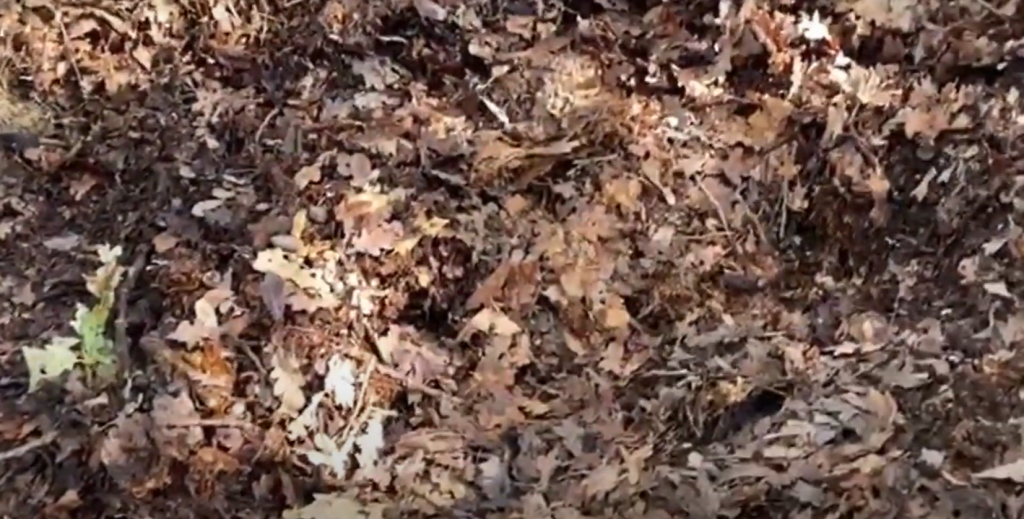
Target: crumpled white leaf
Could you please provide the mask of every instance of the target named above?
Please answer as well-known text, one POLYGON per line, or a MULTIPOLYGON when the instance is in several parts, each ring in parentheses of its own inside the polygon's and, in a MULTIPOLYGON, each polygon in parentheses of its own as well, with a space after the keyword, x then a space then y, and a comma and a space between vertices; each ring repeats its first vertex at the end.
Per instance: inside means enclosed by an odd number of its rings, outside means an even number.
POLYGON ((214 199, 205 200, 197 203, 192 207, 191 212, 192 215, 198 218, 202 217, 209 212, 220 207, 224 204, 224 200, 214 198, 214 199))
POLYGON ((988 293, 1010 299, 1014 299, 1012 294, 1009 291, 1005 282, 1000 281, 996 282, 989 282, 984 284, 983 287, 988 293))
POLYGON ((43 380, 55 379, 73 368, 80 358, 72 348, 80 342, 76 338, 62 337, 57 337, 49 344, 42 348, 32 347, 23 347, 22 352, 27 366, 29 377, 29 392, 34 391, 43 380))
POLYGON ((356 380, 355 365, 351 360, 336 355, 329 359, 328 364, 328 371, 324 383, 326 391, 331 394, 333 401, 338 405, 344 408, 348 409, 354 406, 356 399, 356 380))
POLYGON ((294 358, 278 353, 272 359, 273 368, 270 373, 273 383, 273 392, 281 401, 279 411, 288 416, 295 416, 301 412, 306 404, 306 398, 303 392, 303 388, 305 381, 294 358))
POLYGON ((308 431, 313 429, 317 423, 317 410, 325 394, 323 391, 315 393, 311 398, 309 402, 300 414, 288 424, 287 433, 289 439, 296 441, 304 437, 308 431))
POLYGON ((375 465, 379 458, 380 453, 384 446, 384 421, 386 417, 385 413, 378 410, 373 410, 365 425, 365 431, 354 441, 359 450, 356 454, 356 460, 360 468, 366 469, 375 465))
POLYGON ((350 437, 339 447, 335 440, 322 433, 317 433, 313 439, 315 449, 308 449, 302 450, 311 463, 319 466, 323 466, 333 471, 336 476, 340 478, 345 478, 348 465, 348 461, 354 446, 354 440, 350 437))
POLYGON ((1024 483, 1024 459, 1019 460, 995 467, 973 474, 974 479, 995 479, 1008 480, 1020 483, 1024 483))

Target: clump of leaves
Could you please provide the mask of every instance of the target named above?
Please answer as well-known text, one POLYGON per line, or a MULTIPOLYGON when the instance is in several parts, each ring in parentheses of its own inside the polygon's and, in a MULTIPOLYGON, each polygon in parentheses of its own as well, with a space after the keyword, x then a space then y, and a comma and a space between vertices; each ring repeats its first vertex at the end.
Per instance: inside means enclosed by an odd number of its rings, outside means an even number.
POLYGON ((90 306, 78 302, 74 319, 70 324, 76 333, 74 337, 61 336, 55 338, 43 348, 26 346, 22 350, 29 373, 29 391, 35 390, 42 381, 56 378, 80 364, 89 376, 99 376, 103 379, 114 374, 116 361, 112 340, 106 334, 108 321, 116 299, 116 290, 124 275, 126 269, 117 263, 122 251, 120 246, 101 245, 96 249, 101 265, 93 274, 85 276, 87 289, 97 300, 90 306))

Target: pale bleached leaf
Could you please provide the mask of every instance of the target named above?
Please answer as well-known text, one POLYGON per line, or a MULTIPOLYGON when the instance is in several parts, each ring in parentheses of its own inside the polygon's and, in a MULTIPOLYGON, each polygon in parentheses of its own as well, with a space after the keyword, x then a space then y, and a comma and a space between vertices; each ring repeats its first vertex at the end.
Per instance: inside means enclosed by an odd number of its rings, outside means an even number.
POLYGON ((974 479, 990 479, 1009 480, 1018 483, 1024 483, 1024 459, 1019 460, 995 467, 973 474, 974 479))
POLYGON ((990 282, 983 285, 984 289, 989 293, 995 295, 1009 299, 1013 299, 1012 295, 1009 291, 1005 283, 1000 281, 1001 282, 990 282))
POLYGON ((360 467, 364 469, 374 466, 379 458, 380 453, 384 446, 384 427, 385 413, 378 411, 371 412, 371 414, 365 425, 365 431, 354 441, 359 450, 356 454, 356 460, 360 467))
POLYGON ((328 371, 324 381, 325 389, 332 397, 334 403, 346 409, 354 407, 356 399, 356 375, 354 363, 349 359, 339 356, 334 356, 328 362, 328 371))
POLYGON ((23 347, 22 351, 28 371, 29 379, 29 392, 35 391, 42 381, 58 378, 64 373, 73 369, 80 358, 72 348, 79 342, 76 338, 58 337, 49 344, 42 348, 32 347, 23 347))
POLYGON ((269 375, 273 381, 273 392, 281 401, 279 411, 288 416, 295 416, 302 411, 306 403, 306 398, 303 392, 303 388, 305 381, 295 359, 290 356, 279 353, 272 358, 273 367, 269 375))
POLYGON ((282 519, 368 519, 379 517, 378 505, 365 506, 360 502, 352 497, 345 496, 340 494, 314 494, 314 501, 306 506, 285 510, 282 515, 282 519))

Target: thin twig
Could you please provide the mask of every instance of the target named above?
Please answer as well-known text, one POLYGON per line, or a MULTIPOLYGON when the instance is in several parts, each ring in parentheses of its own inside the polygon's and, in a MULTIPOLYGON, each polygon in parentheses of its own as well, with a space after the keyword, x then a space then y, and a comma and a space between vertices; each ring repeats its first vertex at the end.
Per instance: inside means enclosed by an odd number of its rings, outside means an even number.
POLYGON ((129 339, 127 334, 128 310, 128 300, 140 273, 146 263, 148 257, 149 245, 145 244, 140 246, 130 267, 124 279, 118 287, 116 297, 118 314, 114 323, 114 350, 120 365, 120 369, 126 372, 130 369, 130 362, 129 339))
POLYGON ((52 7, 56 16, 56 21, 58 22, 64 44, 64 49, 67 55, 66 56, 76 76, 79 85, 84 89, 84 81, 78 66, 73 52, 71 48, 72 42, 68 34, 64 21, 63 12, 56 6, 52 7))
POLYGON ((639 373, 635 376, 643 378, 658 377, 681 377, 690 376, 694 374, 692 370, 686 369, 676 369, 672 370, 666 369, 658 369, 639 373))
POLYGON ((57 436, 56 432, 52 431, 42 435, 41 437, 31 440, 17 447, 1 452, 0 453, 0 462, 19 457, 31 451, 44 446, 54 441, 57 436))
POLYGON ((409 380, 409 377, 403 375, 393 368, 378 364, 377 371, 386 376, 400 383, 408 390, 417 391, 429 396, 440 399, 446 397, 451 398, 457 402, 458 398, 426 385, 415 381, 409 380))
POLYGON ((340 437, 343 440, 347 440, 350 435, 356 433, 356 429, 362 425, 365 421, 362 416, 364 407, 366 407, 366 395, 371 377, 377 368, 377 361, 376 357, 370 357, 369 362, 370 365, 366 368, 352 414, 340 437))
POLYGON ((279 110, 275 107, 264 119, 259 126, 257 130, 253 139, 253 144, 256 150, 259 150, 259 142, 271 119, 277 114, 279 110))
POLYGON ((255 424, 236 419, 226 418, 199 418, 195 419, 178 419, 163 423, 168 427, 214 427, 251 429, 258 428, 255 424))
POLYGON ((699 187, 709 199, 716 209, 725 231, 731 236, 732 232, 724 210, 719 202, 710 192, 704 184, 702 179, 696 178, 699 187))

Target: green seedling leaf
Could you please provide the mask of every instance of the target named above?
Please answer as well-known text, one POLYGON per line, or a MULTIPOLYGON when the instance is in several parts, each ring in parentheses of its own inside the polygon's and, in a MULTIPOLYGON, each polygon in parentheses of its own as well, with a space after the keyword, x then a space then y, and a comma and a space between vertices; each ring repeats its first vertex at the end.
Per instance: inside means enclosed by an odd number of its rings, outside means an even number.
POLYGON ((29 392, 36 390, 42 381, 55 379, 74 368, 79 359, 78 355, 72 348, 79 342, 76 338, 58 337, 49 344, 42 348, 34 347, 23 347, 22 351, 29 373, 29 392))
POLYGON ((106 335, 107 324, 116 298, 116 290, 123 277, 125 269, 117 263, 122 251, 120 246, 112 247, 104 244, 96 249, 102 265, 92 275, 85 277, 88 290, 98 299, 92 307, 79 304, 72 326, 80 337, 80 361, 89 368, 113 365, 116 361, 113 350, 113 343, 106 335))
POLYGON ((81 361, 87 366, 94 366, 114 363, 115 358, 112 349, 112 343, 105 335, 106 328, 109 311, 98 305, 90 309, 83 305, 79 304, 72 326, 79 335, 80 341, 81 361))

